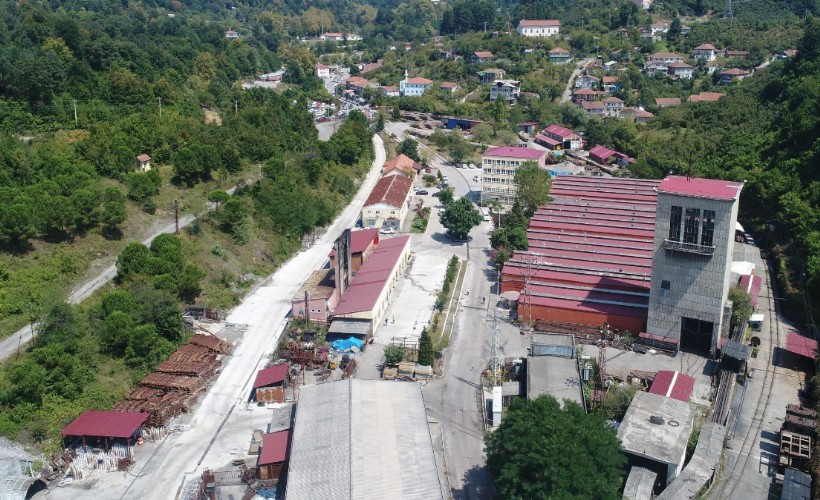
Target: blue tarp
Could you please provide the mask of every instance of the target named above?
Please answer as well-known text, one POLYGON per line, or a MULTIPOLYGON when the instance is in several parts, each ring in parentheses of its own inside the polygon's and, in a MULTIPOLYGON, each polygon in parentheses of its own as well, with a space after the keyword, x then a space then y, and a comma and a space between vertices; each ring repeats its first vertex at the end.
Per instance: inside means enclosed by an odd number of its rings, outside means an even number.
POLYGON ((360 351, 364 342, 354 337, 351 337, 347 339, 340 339, 333 342, 332 345, 333 349, 342 352, 350 351, 352 347, 356 347, 360 351))

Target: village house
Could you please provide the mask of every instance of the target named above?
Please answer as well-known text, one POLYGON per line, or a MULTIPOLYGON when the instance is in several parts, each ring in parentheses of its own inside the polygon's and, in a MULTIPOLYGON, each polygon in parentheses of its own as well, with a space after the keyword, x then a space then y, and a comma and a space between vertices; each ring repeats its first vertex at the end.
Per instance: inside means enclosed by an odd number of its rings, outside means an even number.
POLYGON ((737 68, 733 68, 725 70, 721 73, 720 85, 728 85, 736 81, 739 81, 751 75, 750 73, 741 69, 737 68))
POLYGON ((590 75, 582 75, 576 79, 575 84, 575 88, 578 89, 583 88, 594 89, 598 87, 600 79, 594 76, 590 75))
POLYGON ((230 29, 225 32, 225 38, 230 40, 237 39, 239 36, 238 32, 232 29, 230 29))
POLYGON ((653 113, 643 110, 638 110, 632 116, 636 124, 644 124, 646 123, 655 116, 653 113))
POLYGON ((515 80, 495 80, 490 87, 490 93, 489 98, 492 102, 498 99, 503 99, 506 104, 511 104, 520 96, 520 82, 515 80))
POLYGON ((367 199, 362 209, 362 216, 363 226, 369 228, 390 228, 399 230, 409 208, 409 201, 413 180, 402 175, 390 175, 379 179, 367 199))
POLYGON ((320 63, 317 63, 316 66, 317 77, 322 78, 329 78, 330 76, 330 67, 320 63))
POLYGON ((656 106, 662 108, 678 106, 681 104, 681 99, 676 97, 674 98, 656 98, 655 101, 656 106))
POLYGON ((640 7, 645 10, 648 10, 651 6, 653 2, 653 0, 632 0, 632 3, 640 7))
POLYGON ((653 30, 649 27, 640 27, 639 30, 639 36, 642 41, 646 41, 651 42, 660 41, 660 36, 656 41, 653 30))
POLYGON ((583 142, 580 136, 570 129, 561 126, 556 124, 553 124, 543 130, 542 133, 545 137, 551 140, 546 142, 546 144, 554 145, 552 141, 557 142, 558 149, 571 150, 581 149, 583 142))
POLYGON ((375 84, 370 82, 366 79, 362 77, 356 76, 350 76, 345 82, 345 89, 352 91, 355 95, 360 96, 365 88, 369 88, 377 86, 375 84))
POLYGON ((644 72, 647 76, 654 76, 658 74, 666 75, 668 72, 668 63, 661 61, 653 61, 645 63, 644 72))
POLYGON ((497 68, 490 68, 477 72, 480 83, 491 83, 496 80, 504 79, 505 74, 506 74, 504 70, 497 68))
POLYGON ((624 101, 614 96, 610 96, 601 100, 605 107, 605 116, 611 117, 620 118, 622 112, 624 107, 624 101))
POLYGON ((725 93, 707 92, 701 92, 698 94, 694 94, 689 96, 686 102, 716 102, 722 97, 726 95, 725 93))
POLYGON ((349 41, 361 41, 362 37, 356 34, 351 33, 329 32, 320 35, 319 39, 322 41, 332 41, 341 42, 346 40, 349 41))
POLYGON ((600 101, 581 101, 580 106, 587 114, 595 116, 604 117, 606 112, 606 109, 604 103, 600 101))
POLYGON ((601 86, 603 91, 609 93, 615 92, 618 88, 617 84, 618 78, 617 76, 602 76, 601 79, 601 86))
POLYGON ((667 63, 667 73, 670 77, 678 79, 691 79, 693 76, 693 67, 685 63, 680 62, 667 63))
POLYGON ((392 97, 399 97, 400 95, 399 88, 395 86, 382 86, 381 89, 385 96, 392 97))
POLYGON ((490 62, 494 57, 493 53, 486 51, 477 51, 472 54, 470 61, 473 64, 478 64, 483 63, 490 62))
POLYGON ((519 35, 530 37, 547 37, 556 36, 559 34, 560 26, 560 21, 556 20, 521 20, 516 30, 519 35))
POLYGON ((666 63, 683 62, 683 56, 675 53, 663 52, 660 52, 652 54, 648 57, 648 62, 661 62, 666 63))
POLYGON ((720 63, 716 61, 709 61, 704 66, 707 72, 707 74, 712 74, 716 72, 717 71, 722 71, 724 66, 720 63))
POLYGON ((691 33, 692 28, 690 26, 683 24, 681 27, 681 35, 687 35, 690 33, 691 33))
POLYGON ((137 155, 136 160, 135 171, 143 173, 147 172, 151 170, 151 157, 146 154, 142 154, 138 156, 137 155))
POLYGON ((703 44, 693 49, 693 58, 697 60, 698 59, 704 59, 707 61, 714 61, 717 57, 717 50, 715 46, 711 44, 703 44))
POLYGON ((439 90, 443 92, 452 94, 460 90, 460 86, 456 83, 452 82, 442 82, 439 86, 439 90))
POLYGON ((597 97, 598 93, 595 91, 588 88, 582 88, 572 93, 572 98, 575 103, 578 104, 583 101, 593 101, 597 97))
POLYGON ((384 163, 382 170, 382 176, 385 177, 391 175, 402 175, 411 179, 414 179, 423 168, 422 165, 407 156, 403 154, 399 154, 397 157, 384 163))
POLYGON ((406 69, 405 71, 405 79, 401 80, 399 87, 399 94, 402 96, 420 96, 424 94, 427 89, 433 84, 432 80, 419 77, 409 78, 406 69))
POLYGON ((746 51, 740 51, 726 50, 724 54, 724 57, 728 59, 732 58, 743 59, 747 59, 750 52, 746 51))
POLYGON ((560 64, 565 63, 569 61, 571 57, 569 51, 561 47, 555 47, 548 52, 548 59, 550 63, 560 64))

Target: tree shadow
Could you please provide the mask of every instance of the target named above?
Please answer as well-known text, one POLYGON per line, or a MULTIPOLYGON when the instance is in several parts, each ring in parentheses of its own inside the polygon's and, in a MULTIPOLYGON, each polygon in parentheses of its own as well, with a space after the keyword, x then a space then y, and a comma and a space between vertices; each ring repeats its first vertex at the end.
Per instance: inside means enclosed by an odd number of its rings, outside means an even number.
POLYGON ((463 484, 460 489, 452 488, 451 492, 453 500, 475 500, 490 499, 494 498, 494 486, 493 481, 486 467, 474 467, 465 472, 463 480, 463 484))
POLYGON ((33 246, 30 242, 26 240, 27 241, 20 241, 6 242, 0 243, 0 252, 8 254, 19 257, 25 255, 30 252, 34 250, 33 246))
POLYGON ((107 240, 112 241, 117 241, 122 240, 123 234, 120 228, 116 226, 104 226, 101 232, 102 236, 107 240))

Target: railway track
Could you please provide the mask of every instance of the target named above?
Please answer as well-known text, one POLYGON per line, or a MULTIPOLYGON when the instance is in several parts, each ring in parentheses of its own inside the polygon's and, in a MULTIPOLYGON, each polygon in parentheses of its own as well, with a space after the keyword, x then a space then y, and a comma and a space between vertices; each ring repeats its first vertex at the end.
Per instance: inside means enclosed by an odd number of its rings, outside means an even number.
MULTIPOLYGON (((774 379, 778 372, 778 368, 774 363, 775 350, 780 343, 781 337, 781 329, 778 321, 779 313, 777 301, 773 296, 774 286, 771 280, 771 270, 767 264, 767 284, 770 292, 767 297, 769 304, 769 310, 776 314, 769 314, 769 324, 770 336, 768 350, 769 355, 763 381, 763 388, 749 427, 737 452, 737 458, 730 470, 724 472, 724 476, 719 480, 710 494, 709 498, 730 498, 735 487, 739 483, 753 453, 756 443, 760 436, 764 420, 764 413, 769 404, 774 385, 774 379)), ((731 401, 730 395, 726 398, 731 401)))

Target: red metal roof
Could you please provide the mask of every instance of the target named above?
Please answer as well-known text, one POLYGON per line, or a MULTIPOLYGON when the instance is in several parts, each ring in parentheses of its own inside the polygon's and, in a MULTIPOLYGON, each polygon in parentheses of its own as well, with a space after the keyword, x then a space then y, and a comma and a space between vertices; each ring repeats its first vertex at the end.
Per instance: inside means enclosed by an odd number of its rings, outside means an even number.
POLYGON ((556 146, 561 145, 561 142, 553 139, 543 134, 538 133, 535 137, 537 141, 541 141, 551 145, 556 146))
MULTIPOLYGON (((370 228, 368 229, 364 229, 353 231, 351 231, 351 254, 363 253, 372 241, 377 245, 379 241, 379 235, 378 228, 370 228)), ((332 249, 328 255, 332 258, 335 257, 336 253, 335 249, 332 249)))
POLYGON ((291 429, 265 434, 263 437, 262 446, 258 460, 258 466, 266 465, 285 462, 289 459, 291 440, 291 429))
POLYGON ((255 389, 282 382, 286 379, 289 364, 285 363, 282 363, 277 365, 260 370, 257 374, 253 387, 255 389))
POLYGON ((576 138, 580 137, 570 129, 561 126, 556 124, 553 124, 544 129, 544 132, 552 134, 561 137, 565 139, 572 138, 576 138))
POLYGON ((389 278, 392 271, 405 248, 409 244, 410 236, 401 236, 393 238, 381 240, 378 247, 364 263, 353 278, 350 285, 345 291, 339 303, 334 312, 334 316, 370 311, 374 308, 389 278))
MULTIPOLYGON (((641 318, 645 319, 647 316, 647 309, 643 308, 609 304, 589 303, 580 301, 573 299, 566 299, 536 296, 531 297, 530 304, 534 306, 544 306, 550 308, 573 310, 580 312, 592 312, 615 315, 624 317, 641 318)), ((521 298, 520 301, 525 299, 521 298)))
MULTIPOLYGON (((556 283, 574 283, 580 285, 605 286, 609 288, 616 288, 629 291, 642 292, 648 291, 650 286, 649 276, 645 275, 629 277, 615 273, 603 274, 596 272, 585 272, 569 267, 554 266, 549 268, 541 268, 531 273, 530 279, 556 283)), ((502 273, 504 279, 523 277, 527 274, 524 268, 516 266, 516 262, 508 261, 504 266, 502 273)))
POLYGON ((688 178, 684 176, 667 176, 658 186, 658 191, 673 194, 722 200, 733 200, 739 197, 743 184, 735 182, 722 180, 697 178, 688 178))
POLYGON ((111 437, 118 438, 130 438, 137 430, 149 417, 149 413, 106 411, 89 411, 85 412, 78 417, 61 432, 63 436, 111 437))
POLYGON ((814 340, 803 336, 793 331, 789 331, 787 334, 786 349, 788 351, 812 359, 817 359, 818 343, 814 340))
POLYGON ((594 156, 599 159, 606 160, 613 156, 615 153, 615 151, 601 145, 597 145, 591 149, 590 148, 589 155, 594 156))
POLYGON ((750 296, 751 306, 756 309, 760 294, 762 282, 762 278, 758 276, 748 275, 742 275, 740 281, 740 287, 746 291, 750 296))
POLYGON ((378 204, 385 204, 393 207, 400 208, 405 201, 413 183, 413 179, 398 175, 394 175, 380 178, 377 182, 364 204, 365 207, 378 204))
POLYGON ((493 147, 488 149, 483 156, 506 157, 518 158, 528 160, 532 160, 536 161, 548 154, 544 151, 525 147, 517 147, 503 146, 501 147, 493 147))
POLYGON ((695 379, 688 375, 675 371, 669 371, 663 370, 657 372, 655 378, 649 391, 650 393, 659 395, 685 402, 689 402, 695 383, 695 379))

